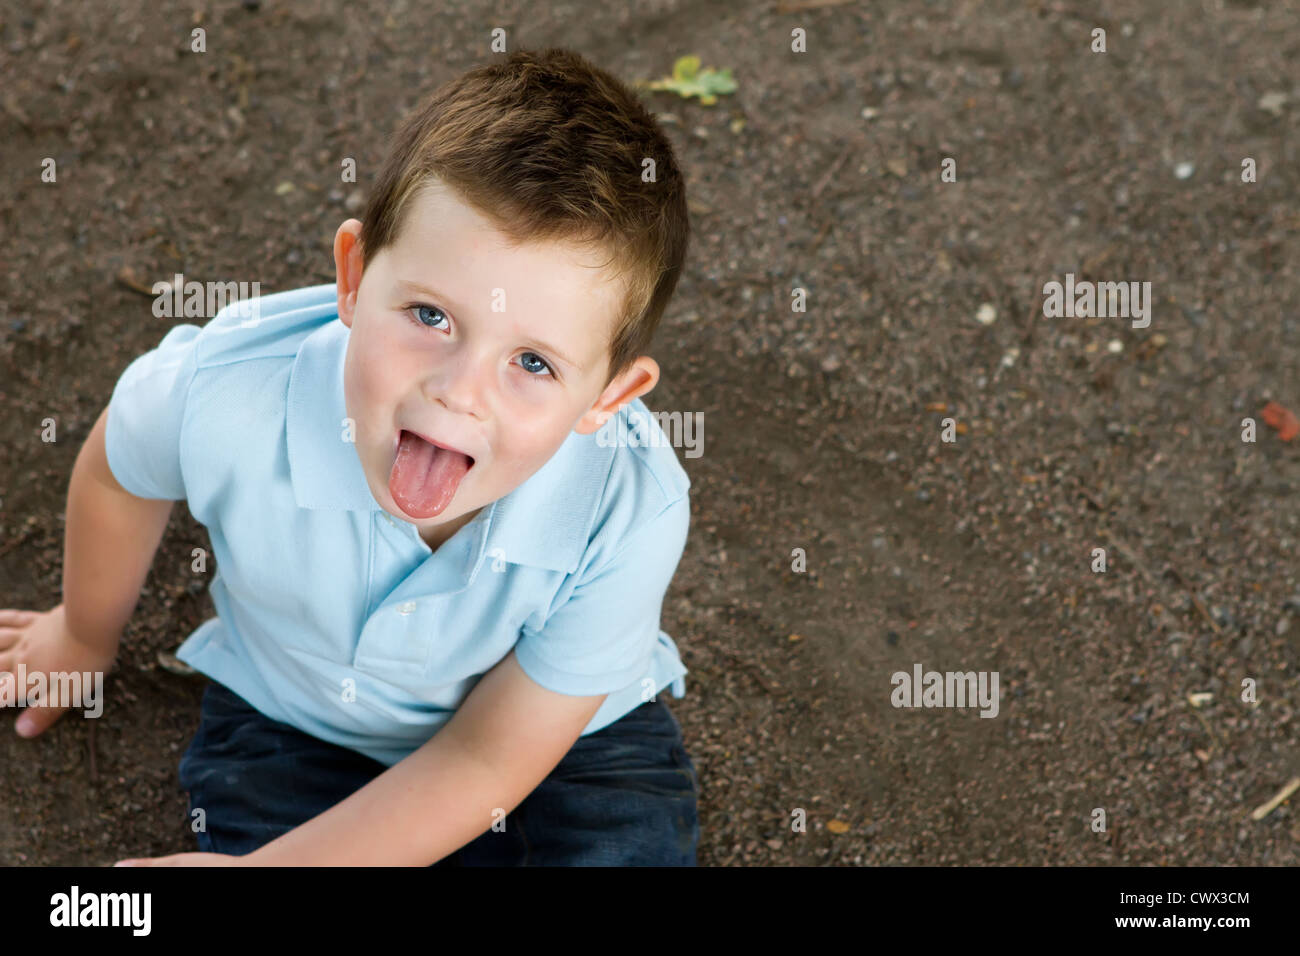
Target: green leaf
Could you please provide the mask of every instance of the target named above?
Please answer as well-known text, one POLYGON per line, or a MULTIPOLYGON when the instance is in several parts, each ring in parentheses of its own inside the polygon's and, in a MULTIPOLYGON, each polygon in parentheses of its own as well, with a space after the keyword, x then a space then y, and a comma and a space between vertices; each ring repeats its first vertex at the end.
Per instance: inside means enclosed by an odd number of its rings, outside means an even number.
POLYGON ((647 84, 650 90, 673 92, 684 98, 698 96, 702 105, 710 105, 716 102, 718 95, 736 92, 737 86, 732 77, 730 68, 719 71, 712 68, 699 70, 700 58, 694 55, 685 55, 675 60, 672 76, 647 84))

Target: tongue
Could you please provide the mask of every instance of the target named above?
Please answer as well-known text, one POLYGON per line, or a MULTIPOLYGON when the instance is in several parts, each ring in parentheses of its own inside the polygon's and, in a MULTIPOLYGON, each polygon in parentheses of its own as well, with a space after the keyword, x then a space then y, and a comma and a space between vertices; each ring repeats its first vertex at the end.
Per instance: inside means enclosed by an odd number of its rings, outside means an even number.
POLYGON ((395 461, 390 475, 389 490, 396 504, 412 518, 425 519, 436 516, 446 508, 471 465, 469 458, 461 453, 439 448, 402 429, 395 461))

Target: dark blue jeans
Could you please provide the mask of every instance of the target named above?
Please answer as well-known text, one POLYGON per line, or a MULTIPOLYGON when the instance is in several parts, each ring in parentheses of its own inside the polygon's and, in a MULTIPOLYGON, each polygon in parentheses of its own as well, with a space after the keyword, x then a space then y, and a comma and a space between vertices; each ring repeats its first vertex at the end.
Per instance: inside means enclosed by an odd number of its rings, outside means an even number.
MULTIPOLYGON (((697 812, 698 777, 682 743, 681 730, 661 695, 593 734, 580 737, 548 777, 506 817, 504 832, 488 830, 433 866, 695 866, 699 831, 697 812)), ((245 855, 317 816, 354 793, 388 768, 383 764, 357 752, 321 740, 265 716, 222 684, 211 682, 203 695, 200 726, 179 764, 179 783, 189 793, 192 822, 195 809, 203 809, 206 829, 197 833, 200 851, 245 855)))

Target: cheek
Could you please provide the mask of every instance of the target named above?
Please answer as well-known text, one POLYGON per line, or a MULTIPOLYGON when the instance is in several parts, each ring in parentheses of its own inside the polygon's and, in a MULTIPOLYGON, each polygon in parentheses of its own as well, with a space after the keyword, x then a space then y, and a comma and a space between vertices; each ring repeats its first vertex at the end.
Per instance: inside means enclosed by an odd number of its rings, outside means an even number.
POLYGON ((398 392, 407 372, 401 366, 401 353, 393 350, 380 341, 371 341, 359 348, 349 361, 346 374, 350 393, 366 407, 362 411, 372 411, 374 406, 389 402, 398 392))
POLYGON ((570 430, 567 426, 568 419, 562 414, 547 413, 528 416, 511 416, 502 436, 508 450, 507 457, 521 469, 533 470, 545 463, 565 441, 570 430))

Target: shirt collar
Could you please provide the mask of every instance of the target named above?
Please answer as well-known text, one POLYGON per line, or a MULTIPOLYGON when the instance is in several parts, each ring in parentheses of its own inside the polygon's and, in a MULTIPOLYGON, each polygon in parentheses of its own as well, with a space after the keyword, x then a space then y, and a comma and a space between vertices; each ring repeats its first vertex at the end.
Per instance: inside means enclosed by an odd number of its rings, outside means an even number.
MULTIPOLYGON (((487 524, 487 535, 477 534, 475 565, 484 553, 507 562, 572 573, 582 559, 616 449, 598 444, 595 434, 583 435, 572 431, 552 458, 515 490, 491 503, 466 528, 487 524)), ((296 501, 301 508, 327 510, 382 511, 370 489, 353 442, 345 440, 346 399, 344 389, 344 367, 349 329, 336 317, 305 338, 292 367, 288 387, 286 425, 289 470, 296 501)))

